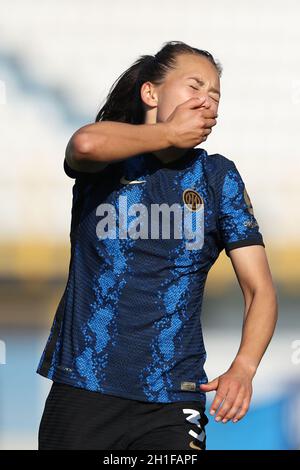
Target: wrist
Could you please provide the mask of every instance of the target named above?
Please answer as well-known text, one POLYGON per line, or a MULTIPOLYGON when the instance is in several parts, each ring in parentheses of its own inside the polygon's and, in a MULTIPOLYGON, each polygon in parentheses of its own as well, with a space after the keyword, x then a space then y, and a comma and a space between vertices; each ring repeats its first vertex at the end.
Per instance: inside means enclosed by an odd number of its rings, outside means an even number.
POLYGON ((240 368, 242 367, 245 371, 253 377, 256 373, 257 369, 257 365, 250 359, 252 358, 244 357, 246 356, 237 355, 235 359, 233 361, 231 365, 231 367, 233 367, 237 366, 240 368))
POLYGON ((164 132, 168 147, 176 146, 175 145, 176 138, 174 127, 171 122, 166 121, 162 123, 158 123, 161 124, 163 126, 164 132))

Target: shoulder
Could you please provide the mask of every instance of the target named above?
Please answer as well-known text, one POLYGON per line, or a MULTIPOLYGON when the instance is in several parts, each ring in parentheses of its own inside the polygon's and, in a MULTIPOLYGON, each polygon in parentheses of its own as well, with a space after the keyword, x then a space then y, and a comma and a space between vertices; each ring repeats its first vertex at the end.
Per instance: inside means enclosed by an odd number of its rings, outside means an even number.
POLYGON ((231 170, 235 172, 237 171, 237 169, 234 161, 227 157, 223 155, 218 153, 212 154, 208 154, 206 150, 202 149, 196 149, 199 150, 198 156, 199 160, 201 159, 203 166, 203 170, 205 171, 207 178, 216 182, 216 183, 220 183, 228 173, 231 170))
POLYGON ((235 165, 234 161, 227 157, 221 154, 217 153, 212 154, 208 154, 205 150, 201 149, 204 155, 204 161, 206 166, 213 169, 218 170, 226 170, 231 168, 235 166, 235 165))

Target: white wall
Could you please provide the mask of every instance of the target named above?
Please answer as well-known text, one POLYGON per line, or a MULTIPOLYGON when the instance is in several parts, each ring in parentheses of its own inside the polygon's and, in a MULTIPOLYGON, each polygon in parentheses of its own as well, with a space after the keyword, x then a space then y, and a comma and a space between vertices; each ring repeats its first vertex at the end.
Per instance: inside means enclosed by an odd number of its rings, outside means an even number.
POLYGON ((68 235, 71 183, 63 176, 61 164, 67 140, 74 131, 74 124, 62 117, 59 105, 23 86, 19 74, 28 77, 28 81, 52 89, 57 86, 63 90, 65 100, 69 100, 73 111, 85 116, 92 122, 113 81, 141 54, 157 52, 167 40, 181 40, 197 47, 209 50, 223 64, 222 93, 218 123, 205 146, 210 153, 221 153, 235 161, 245 181, 261 228, 268 242, 286 243, 298 240, 300 235, 298 186, 300 163, 298 145, 298 134, 300 107, 300 36, 299 27, 300 5, 296 0, 267 0, 261 1, 213 0, 208 3, 200 0, 142 2, 134 0, 108 2, 96 0, 46 0, 42 1, 24 0, 0 0, 0 79, 2 83, 2 102, 0 106, 1 136, 0 196, 2 201, 0 213, 2 239, 43 234, 63 240, 68 235), (15 72, 7 68, 5 57, 17 57, 19 68, 15 72), (23 225, 24 213, 28 223, 23 225))

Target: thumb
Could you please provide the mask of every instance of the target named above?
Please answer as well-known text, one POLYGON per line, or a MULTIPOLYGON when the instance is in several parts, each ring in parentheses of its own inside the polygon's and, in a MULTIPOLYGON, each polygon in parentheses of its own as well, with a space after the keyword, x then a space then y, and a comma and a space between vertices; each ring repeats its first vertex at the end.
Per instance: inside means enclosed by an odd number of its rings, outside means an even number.
POLYGON ((215 390, 218 388, 219 379, 218 377, 213 380, 205 384, 201 384, 200 387, 203 391, 207 392, 215 390))

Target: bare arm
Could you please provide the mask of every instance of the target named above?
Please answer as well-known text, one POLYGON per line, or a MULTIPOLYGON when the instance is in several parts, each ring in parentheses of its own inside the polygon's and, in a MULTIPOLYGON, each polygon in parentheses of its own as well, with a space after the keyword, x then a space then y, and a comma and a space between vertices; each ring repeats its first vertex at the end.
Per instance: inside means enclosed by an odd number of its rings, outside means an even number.
POLYGON ((273 335, 277 320, 278 314, 277 298, 270 271, 264 247, 256 245, 233 249, 229 252, 231 261, 244 296, 245 308, 241 342, 236 356, 227 372, 207 384, 200 386, 203 391, 217 390, 211 409, 211 415, 220 407, 215 419, 225 422, 231 419, 237 421, 245 415, 249 407, 252 394, 252 382, 258 366, 273 335))
POLYGON ((242 337, 241 344, 235 360, 245 363, 255 372, 262 358, 273 335, 277 320, 278 315, 277 298, 270 271, 265 250, 262 246, 252 246, 239 249, 230 251, 230 257, 240 285, 243 292, 245 303, 245 308, 242 337))
POLYGON ((163 149, 170 146, 168 127, 167 123, 145 124, 134 125, 132 124, 110 121, 103 121, 84 126, 74 133, 67 146, 65 155, 68 165, 75 170, 81 171, 94 172, 98 171, 106 167, 109 163, 131 157, 140 153, 153 151, 163 149))
POLYGON ((65 158, 69 166, 75 170, 86 172, 96 172, 104 168, 110 163, 129 158, 141 153, 152 152, 174 146, 185 148, 193 147, 205 140, 210 133, 212 128, 216 123, 216 110, 210 107, 210 102, 204 98, 192 98, 177 106, 173 112, 166 121, 152 124, 133 124, 110 121, 102 121, 84 126, 74 133, 67 146, 65 158))

